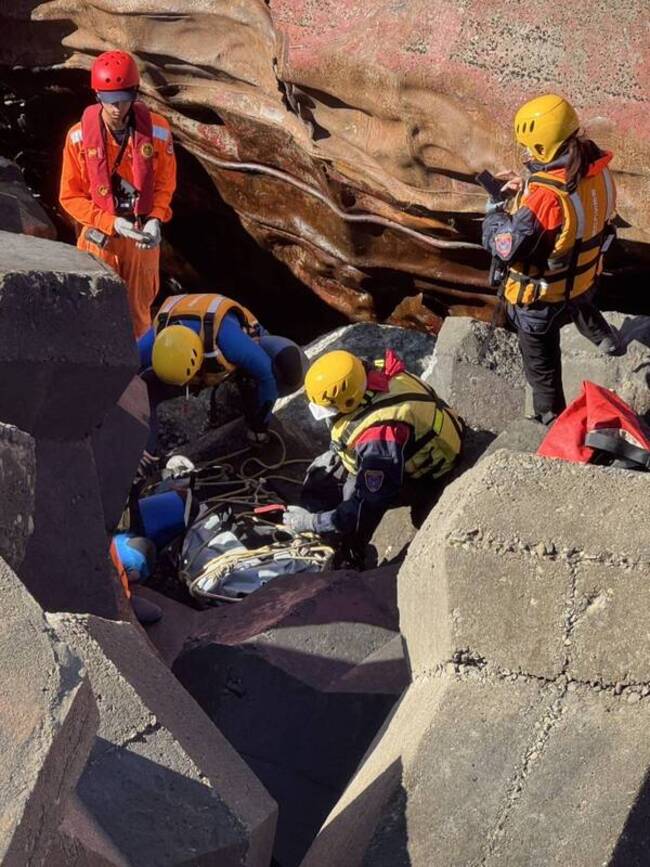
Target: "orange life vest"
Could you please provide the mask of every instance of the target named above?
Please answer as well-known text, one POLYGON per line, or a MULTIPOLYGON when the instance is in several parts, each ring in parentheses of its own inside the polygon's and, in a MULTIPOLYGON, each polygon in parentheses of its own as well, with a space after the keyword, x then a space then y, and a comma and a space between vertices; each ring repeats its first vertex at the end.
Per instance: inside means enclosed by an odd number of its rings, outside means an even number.
MULTIPOLYGON (((106 132, 101 118, 102 106, 98 104, 89 107, 84 111, 81 122, 84 153, 90 184, 90 193, 94 203, 105 212, 116 215, 116 206, 113 193, 112 176, 117 167, 108 165, 105 140, 106 132)), ((132 109, 135 120, 132 167, 133 177, 133 184, 138 194, 134 208, 135 216, 148 216, 153 208, 154 190, 154 164, 153 126, 150 110, 141 102, 134 102, 132 109)))
POLYGON ((189 385, 207 387, 217 385, 236 369, 224 356, 217 343, 217 338, 221 324, 225 316, 231 313, 237 315, 245 332, 253 338, 259 336, 259 324, 254 315, 247 309, 233 300, 220 294, 186 294, 167 297, 154 320, 154 328, 156 335, 168 325, 179 324, 183 320, 193 320, 200 323, 200 335, 203 341, 204 351, 204 360, 201 368, 189 385))

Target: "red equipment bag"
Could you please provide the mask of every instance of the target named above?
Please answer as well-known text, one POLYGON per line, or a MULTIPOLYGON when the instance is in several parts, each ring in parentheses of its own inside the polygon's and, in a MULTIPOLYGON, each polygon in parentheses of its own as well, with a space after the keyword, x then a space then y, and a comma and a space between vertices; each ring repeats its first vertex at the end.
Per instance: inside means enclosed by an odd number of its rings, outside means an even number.
POLYGON ((537 451, 537 455, 581 463, 610 463, 618 461, 628 468, 650 470, 650 428, 632 409, 612 391, 589 381, 583 381, 582 393, 565 409, 552 426, 537 451))

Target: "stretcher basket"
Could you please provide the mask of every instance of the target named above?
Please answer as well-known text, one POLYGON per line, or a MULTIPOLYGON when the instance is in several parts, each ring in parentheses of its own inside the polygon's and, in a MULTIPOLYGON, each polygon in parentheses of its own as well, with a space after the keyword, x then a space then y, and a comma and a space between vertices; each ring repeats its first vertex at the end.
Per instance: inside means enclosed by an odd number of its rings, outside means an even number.
POLYGON ((199 517, 187 531, 180 554, 179 577, 187 586, 192 597, 204 605, 214 605, 239 602, 278 576, 305 572, 321 572, 331 567, 335 549, 323 543, 319 537, 311 533, 298 533, 248 513, 234 514, 230 507, 225 509, 199 517))

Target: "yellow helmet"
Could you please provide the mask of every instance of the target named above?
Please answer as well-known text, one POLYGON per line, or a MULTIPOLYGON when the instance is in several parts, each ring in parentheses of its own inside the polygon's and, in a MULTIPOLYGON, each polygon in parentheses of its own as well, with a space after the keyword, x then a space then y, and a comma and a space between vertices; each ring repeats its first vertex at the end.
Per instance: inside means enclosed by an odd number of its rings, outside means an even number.
POLYGON ((360 359, 351 353, 343 350, 335 350, 327 353, 315 361, 310 367, 305 378, 305 391, 310 402, 323 407, 335 408, 341 413, 352 413, 360 404, 365 393, 367 380, 364 366, 360 359))
POLYGON ((515 137, 520 144, 528 149, 534 160, 546 164, 553 160, 562 144, 580 128, 579 119, 573 107, 561 96, 554 94, 546 94, 528 101, 517 112, 514 119, 515 137))
POLYGON ((159 379, 170 385, 185 386, 199 370, 203 362, 204 354, 203 343, 200 335, 188 327, 181 325, 172 325, 163 329, 157 336, 154 343, 152 353, 152 367, 159 379))

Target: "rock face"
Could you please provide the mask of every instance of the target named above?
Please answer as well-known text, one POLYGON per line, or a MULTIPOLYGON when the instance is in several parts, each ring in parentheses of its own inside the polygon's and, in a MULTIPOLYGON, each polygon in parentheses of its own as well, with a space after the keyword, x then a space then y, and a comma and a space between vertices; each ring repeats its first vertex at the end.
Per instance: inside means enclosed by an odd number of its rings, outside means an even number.
POLYGON ((494 328, 466 317, 447 318, 438 337, 430 382, 439 395, 451 406, 457 410, 469 426, 499 434, 513 419, 523 414, 525 399, 525 379, 516 335, 499 328, 494 328))
POLYGON ((43 209, 27 188, 20 170, 17 165, 0 156, 0 229, 4 231, 25 234, 54 240, 56 236, 56 231, 51 221, 43 209))
POLYGON ((312 0, 254 0, 244 5, 178 2, 172 11, 156 0, 120 0, 109 9, 100 0, 25 0, 0 13, 9 32, 25 34, 20 47, 11 39, 0 49, 0 62, 29 64, 65 62, 67 67, 87 70, 93 57, 107 46, 134 51, 144 72, 143 91, 148 101, 170 118, 177 139, 200 161, 224 201, 235 209, 245 229, 329 303, 359 319, 418 321, 423 328, 449 310, 488 317, 495 299, 487 283, 488 257, 478 248, 477 218, 483 211, 485 196, 472 179, 480 169, 516 168, 517 158, 511 128, 514 111, 524 99, 549 89, 560 89, 575 101, 588 132, 617 155, 614 164, 626 239, 648 242, 648 51, 643 39, 644 3, 637 0, 600 5, 585 17, 582 0, 571 0, 560 8, 550 0, 539 4, 540 32, 527 13, 506 0, 441 2, 380 0, 370 11, 362 0, 316 8, 312 0), (607 58, 594 59, 593 45, 608 44, 607 58))
POLYGON ((103 497, 114 516, 120 498, 124 502, 141 449, 141 439, 132 436, 118 402, 138 366, 123 284, 106 266, 76 248, 40 239, 0 232, 0 378, 0 419, 17 426, 35 439, 35 473, 28 484, 35 499, 34 532, 28 540, 19 575, 43 607, 52 610, 91 612, 108 617, 126 616, 125 601, 108 564, 103 497), (111 430, 112 447, 101 447, 101 427, 111 430))
POLYGON ((229 744, 151 650, 141 631, 126 623, 113 623, 93 617, 63 615, 48 615, 50 626, 83 658, 99 708, 100 724, 90 758, 76 789, 81 810, 74 805, 64 827, 68 847, 76 839, 78 848, 85 849, 89 864, 108 851, 117 851, 123 860, 115 863, 162 865, 201 865, 213 863, 230 867, 268 867, 277 811, 275 804, 229 744), (101 827, 106 839, 94 854, 82 821, 83 812, 101 827))
MULTIPOLYGON (((273 858, 282 867, 297 865, 321 823, 382 722, 408 682, 394 600, 394 569, 365 573, 310 574, 280 577, 236 606, 202 613, 194 626, 194 641, 189 643, 173 665, 174 672, 280 804, 280 816, 273 858)), ((165 640, 160 630, 154 640, 165 640)))
POLYGON ((5 562, 0 559, 0 594, 3 612, 0 621, 0 682, 3 698, 0 704, 0 859, 3 865, 47 864, 47 855, 60 823, 68 796, 73 791, 90 751, 97 727, 97 713, 91 690, 79 658, 52 635, 40 609, 5 562))
POLYGON ((643 474, 550 461, 500 450, 448 488, 412 546, 398 579, 400 620, 415 681, 369 752, 345 795, 330 814, 302 867, 408 864, 523 864, 533 857, 545 864, 643 863, 649 847, 646 780, 650 743, 645 733, 650 716, 646 574, 650 563, 650 537, 641 523, 629 520, 647 499, 650 481, 643 474))

